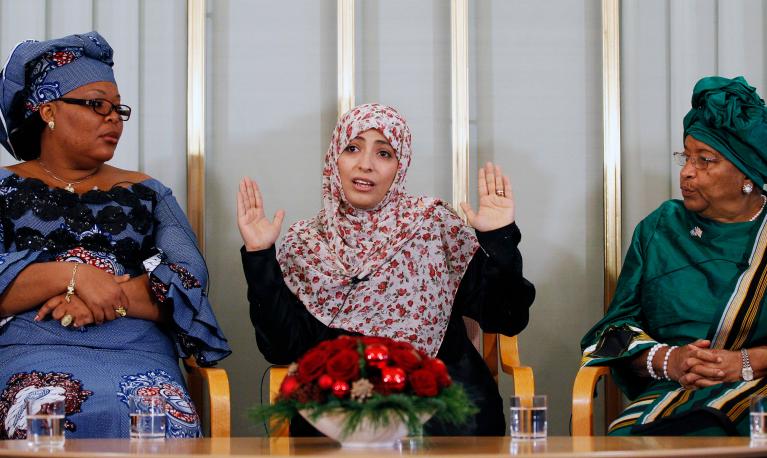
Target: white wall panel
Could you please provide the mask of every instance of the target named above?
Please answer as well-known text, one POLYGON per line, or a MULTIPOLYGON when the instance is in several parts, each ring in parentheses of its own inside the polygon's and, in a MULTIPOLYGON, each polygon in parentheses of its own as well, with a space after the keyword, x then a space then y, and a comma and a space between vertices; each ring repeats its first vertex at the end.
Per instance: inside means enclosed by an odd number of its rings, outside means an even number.
POLYGON ((357 104, 375 102, 393 106, 401 112, 411 128, 413 139, 413 159, 408 173, 407 188, 412 194, 436 196, 451 202, 452 190, 451 178, 450 63, 450 3, 443 0, 418 1, 398 0, 362 0, 357 2, 358 6, 356 61, 357 67, 357 104))
MULTIPOLYGON (((625 247, 630 241, 636 224, 671 195, 670 174, 678 169, 671 162, 671 141, 669 137, 672 124, 669 119, 669 55, 668 2, 664 0, 623 1, 622 8, 621 36, 622 116, 622 201, 622 240, 625 247)), ((678 141, 674 145, 678 149, 682 141, 678 141)), ((681 124, 681 118, 675 121, 681 124)))
MULTIPOLYGON (((571 384, 579 363, 579 339, 602 313, 602 212, 601 27, 599 1, 574 2, 502 1, 477 2, 472 34, 476 44, 476 103, 477 145, 480 161, 497 161, 511 177, 517 208, 517 221, 522 233, 521 250, 524 256, 525 274, 536 286, 537 296, 531 310, 530 324, 520 336, 522 362, 535 368, 536 392, 549 395, 549 433, 556 435, 568 434, 571 384)), ((508 377, 502 377, 504 398, 512 392, 508 377)))
POLYGON ((718 0, 718 43, 717 50, 719 74, 730 77, 742 75, 764 95, 765 63, 765 14, 767 10, 764 0, 740 0, 736 1, 718 0))
POLYGON ((320 208, 321 165, 336 118, 336 2, 332 0, 305 0, 288 2, 235 0, 210 2, 210 45, 208 49, 209 129, 206 141, 206 213, 206 246, 208 263, 212 276, 210 296, 220 322, 235 351, 221 366, 228 370, 232 389, 233 435, 251 435, 263 432, 262 426, 251 424, 245 413, 247 408, 259 402, 259 389, 268 400, 268 383, 260 385, 262 375, 268 366, 257 349, 253 328, 248 318, 245 281, 241 270, 239 250, 242 243, 235 223, 235 198, 239 180, 247 174, 257 180, 263 193, 267 212, 271 217, 277 208, 284 208, 287 213, 284 229, 297 220, 314 216, 320 208))
MULTIPOLYGON (((115 51, 115 76, 123 102, 131 106, 139 116, 141 112, 140 99, 140 48, 141 42, 139 38, 139 0, 95 0, 95 27, 109 42, 115 51)), ((111 164, 121 168, 135 170, 139 169, 140 145, 140 137, 139 124, 133 116, 127 123, 111 164)))
POLYGON ((94 0, 68 0, 64 1, 56 0, 47 0, 46 23, 46 39, 56 38, 73 34, 82 33, 90 31, 94 28, 93 16, 94 0))
MULTIPOLYGON (((670 108, 669 113, 670 127, 670 138, 669 151, 678 151, 683 149, 683 132, 682 119, 689 109, 692 90, 697 80, 704 76, 714 75, 718 73, 717 53, 718 54, 717 0, 674 0, 669 2, 670 41, 667 45, 670 51, 669 88, 670 108)), ((677 198, 681 196, 679 188, 678 170, 672 168, 671 179, 672 196, 677 198)))
POLYGON ((146 171, 172 189, 182 208, 186 209, 186 87, 187 65, 186 0, 141 0, 140 70, 140 94, 137 100, 135 118, 130 119, 131 127, 140 132, 139 169, 146 171))

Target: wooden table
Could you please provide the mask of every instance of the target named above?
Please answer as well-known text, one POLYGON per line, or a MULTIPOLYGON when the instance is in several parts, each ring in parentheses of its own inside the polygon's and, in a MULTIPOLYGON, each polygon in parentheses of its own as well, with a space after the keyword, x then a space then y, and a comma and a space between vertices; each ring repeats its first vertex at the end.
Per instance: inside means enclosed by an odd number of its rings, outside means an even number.
POLYGON ((544 441, 513 442, 507 437, 436 437, 403 441, 400 445, 382 449, 343 449, 329 439, 319 438, 275 438, 187 439, 160 441, 138 441, 111 439, 93 439, 67 440, 65 447, 60 449, 35 449, 28 447, 25 441, 0 441, 0 457, 28 457, 32 456, 102 458, 112 458, 154 454, 167 458, 196 456, 215 457, 248 457, 273 454, 325 457, 332 456, 357 457, 377 457, 409 455, 456 457, 530 456, 583 457, 588 456, 611 457, 657 457, 662 456, 685 457, 715 456, 720 457, 767 456, 767 444, 751 444, 749 438, 631 437, 551 437, 544 441))

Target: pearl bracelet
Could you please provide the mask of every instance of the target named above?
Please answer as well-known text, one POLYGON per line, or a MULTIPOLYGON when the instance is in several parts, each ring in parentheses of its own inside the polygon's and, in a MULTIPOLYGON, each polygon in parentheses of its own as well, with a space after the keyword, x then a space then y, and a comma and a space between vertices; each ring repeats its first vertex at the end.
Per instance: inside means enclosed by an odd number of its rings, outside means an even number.
POLYGON ((656 380, 660 380, 663 378, 656 374, 653 368, 653 359, 658 350, 663 347, 667 346, 666 344, 656 343, 650 350, 647 356, 646 365, 647 371, 651 378, 656 380))
POLYGON ((666 352, 664 356, 663 365, 662 367, 663 371, 663 375, 665 379, 671 381, 671 378, 669 377, 667 369, 668 369, 668 363, 671 352, 677 348, 679 347, 675 346, 671 346, 666 352))

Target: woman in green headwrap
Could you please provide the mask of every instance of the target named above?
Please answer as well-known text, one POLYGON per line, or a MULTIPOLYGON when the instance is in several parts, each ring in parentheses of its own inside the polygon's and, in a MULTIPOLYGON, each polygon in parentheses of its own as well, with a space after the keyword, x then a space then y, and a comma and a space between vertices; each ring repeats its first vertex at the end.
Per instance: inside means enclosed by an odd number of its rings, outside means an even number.
POLYGON ((606 315, 582 339, 583 365, 611 365, 614 378, 632 402, 609 427, 609 435, 748 435, 748 404, 753 395, 767 393, 767 314, 762 313, 767 276, 767 229, 765 225, 765 181, 767 177, 767 111, 763 100, 743 78, 705 77, 695 85, 690 112, 684 118, 684 152, 673 154, 681 166, 680 183, 683 200, 668 200, 638 224, 628 250, 616 293, 606 315))

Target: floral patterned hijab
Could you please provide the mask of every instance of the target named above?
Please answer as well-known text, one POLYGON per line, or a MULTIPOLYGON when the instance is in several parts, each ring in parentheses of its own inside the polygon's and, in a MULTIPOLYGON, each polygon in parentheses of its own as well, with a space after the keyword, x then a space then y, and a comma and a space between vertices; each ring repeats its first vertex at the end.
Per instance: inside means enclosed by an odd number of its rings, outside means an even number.
POLYGON ((278 259, 287 285, 315 317, 327 326, 365 335, 383 336, 408 341, 432 356, 436 355, 448 325, 455 295, 470 260, 479 245, 473 231, 440 199, 412 196, 404 191, 405 178, 412 156, 410 131, 404 119, 393 108, 376 104, 366 104, 354 108, 341 117, 334 131, 325 158, 322 187, 323 208, 314 218, 297 222, 290 227, 278 251, 278 259), (374 209, 364 210, 352 207, 344 195, 336 161, 351 140, 369 129, 380 131, 395 150, 399 164, 393 183, 382 201, 374 209))

